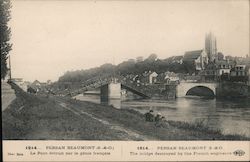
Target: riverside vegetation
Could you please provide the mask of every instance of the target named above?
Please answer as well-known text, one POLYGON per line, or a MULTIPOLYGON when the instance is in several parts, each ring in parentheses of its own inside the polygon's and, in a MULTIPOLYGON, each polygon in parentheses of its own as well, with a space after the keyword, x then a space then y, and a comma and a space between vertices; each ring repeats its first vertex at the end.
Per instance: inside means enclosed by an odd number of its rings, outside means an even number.
POLYGON ((192 123, 166 120, 167 125, 163 127, 156 127, 153 122, 145 122, 145 118, 143 114, 131 109, 117 109, 111 106, 106 106, 84 101, 80 101, 69 98, 45 95, 35 95, 29 94, 23 91, 14 84, 10 85, 15 89, 17 97, 14 101, 2 114, 2 128, 3 139, 39 139, 50 140, 54 139, 63 140, 250 140, 243 135, 223 135, 221 130, 211 130, 204 120, 199 120, 192 123))

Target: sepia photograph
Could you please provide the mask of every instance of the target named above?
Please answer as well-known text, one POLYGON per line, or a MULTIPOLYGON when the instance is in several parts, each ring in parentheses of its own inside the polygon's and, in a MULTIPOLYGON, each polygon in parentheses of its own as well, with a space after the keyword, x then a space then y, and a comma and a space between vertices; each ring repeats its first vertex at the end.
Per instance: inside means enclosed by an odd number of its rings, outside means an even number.
MULTIPOLYGON (((206 0, 202 1, 194 0, 139 1, 117 0, 45 0, 0 0, 0 14, 1 76, 2 140, 12 141, 19 140, 33 140, 46 141, 51 140, 122 141, 244 141, 249 144, 250 136, 250 68, 249 25, 249 0, 206 0)), ((239 150, 235 155, 243 154, 239 150)))

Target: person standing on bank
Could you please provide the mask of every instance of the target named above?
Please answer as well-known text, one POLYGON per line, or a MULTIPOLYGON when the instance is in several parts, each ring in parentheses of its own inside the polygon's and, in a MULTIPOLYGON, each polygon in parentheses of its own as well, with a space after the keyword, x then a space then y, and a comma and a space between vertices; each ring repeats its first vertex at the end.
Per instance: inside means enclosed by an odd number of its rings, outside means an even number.
POLYGON ((154 117, 153 110, 151 110, 145 114, 145 120, 149 122, 153 122, 154 121, 154 117))

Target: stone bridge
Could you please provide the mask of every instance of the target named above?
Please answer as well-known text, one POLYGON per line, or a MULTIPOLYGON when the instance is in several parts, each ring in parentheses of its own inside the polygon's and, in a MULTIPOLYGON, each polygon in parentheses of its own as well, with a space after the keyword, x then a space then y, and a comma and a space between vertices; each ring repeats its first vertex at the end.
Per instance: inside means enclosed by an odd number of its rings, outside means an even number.
POLYGON ((205 83, 189 82, 181 82, 178 86, 177 84, 176 91, 176 97, 185 97, 188 91, 193 88, 196 87, 203 87, 207 88, 212 91, 213 91, 215 97, 216 95, 216 91, 217 83, 205 83))

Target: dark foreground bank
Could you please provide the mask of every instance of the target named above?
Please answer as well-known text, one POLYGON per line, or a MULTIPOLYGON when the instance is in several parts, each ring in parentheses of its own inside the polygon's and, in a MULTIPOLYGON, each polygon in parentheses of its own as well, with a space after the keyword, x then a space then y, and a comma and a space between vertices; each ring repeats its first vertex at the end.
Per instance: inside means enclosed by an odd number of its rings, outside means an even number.
POLYGON ((145 116, 136 111, 124 109, 116 109, 111 106, 105 106, 88 102, 74 100, 69 98, 41 95, 37 96, 28 94, 23 91, 14 85, 12 85, 16 91, 17 98, 14 101, 6 110, 2 112, 2 131, 3 139, 38 139, 51 140, 55 139, 60 140, 249 140, 249 138, 239 135, 223 135, 220 130, 211 130, 201 121, 192 124, 183 122, 167 121, 165 125, 161 127, 157 127, 154 122, 145 122, 145 116))

